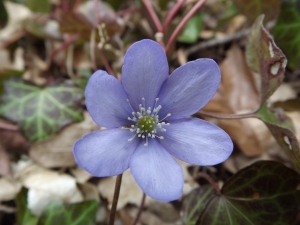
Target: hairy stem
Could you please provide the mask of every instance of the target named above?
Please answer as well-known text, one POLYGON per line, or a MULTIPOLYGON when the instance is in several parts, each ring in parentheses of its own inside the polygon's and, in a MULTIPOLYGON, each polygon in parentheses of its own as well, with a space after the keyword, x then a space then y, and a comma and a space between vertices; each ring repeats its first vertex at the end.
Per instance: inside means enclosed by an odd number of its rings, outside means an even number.
POLYGON ((142 1, 146 8, 149 13, 150 16, 158 32, 162 32, 162 26, 160 21, 149 0, 142 0, 142 1))
POLYGON ((133 223, 132 224, 132 225, 136 225, 138 222, 142 212, 144 205, 146 196, 144 192, 143 195, 141 203, 139 207, 139 209, 135 219, 133 223))
POLYGON ((167 28, 178 11, 185 2, 187 0, 178 0, 178 1, 173 8, 169 11, 165 20, 163 24, 162 31, 165 32, 167 28))
POLYGON ((114 225, 115 216, 116 212, 117 205, 120 191, 122 179, 122 175, 124 174, 119 174, 121 175, 118 175, 116 180, 114 194, 113 199, 112 206, 110 214, 109 222, 108 225, 114 225))
POLYGON ((218 194, 221 194, 221 192, 218 186, 215 182, 207 173, 200 172, 197 174, 197 178, 203 178, 205 179, 211 184, 218 194))
POLYGON ((252 118, 257 118, 256 111, 257 113, 257 110, 255 111, 243 114, 224 114, 209 112, 204 111, 200 110, 196 115, 202 116, 206 116, 219 119, 235 119, 252 118))
POLYGON ((180 33, 185 25, 188 21, 200 8, 205 2, 207 0, 199 0, 194 6, 185 16, 174 31, 171 36, 166 46, 166 53, 168 54, 170 50, 170 48, 176 39, 177 37, 180 33))

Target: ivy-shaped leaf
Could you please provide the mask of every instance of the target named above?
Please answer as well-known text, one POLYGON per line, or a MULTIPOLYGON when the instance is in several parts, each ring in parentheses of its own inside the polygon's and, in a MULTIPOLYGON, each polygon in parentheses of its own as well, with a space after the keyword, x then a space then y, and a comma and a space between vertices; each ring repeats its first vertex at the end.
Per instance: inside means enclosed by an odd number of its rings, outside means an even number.
POLYGON ((281 12, 278 19, 276 24, 273 29, 273 34, 277 43, 283 51, 287 56, 288 60, 288 66, 291 68, 300 68, 300 10, 300 0, 283 0, 281 7, 281 12))
POLYGON ((294 165, 298 172, 300 172, 300 150, 299 143, 294 133, 292 121, 289 119, 281 109, 268 109, 266 104, 264 104, 257 113, 258 118, 262 120, 267 126, 272 134, 283 149, 290 159, 294 165))
POLYGON ((55 201, 49 204, 43 212, 38 221, 37 225, 52 225, 56 224, 71 225, 94 225, 95 223, 96 214, 98 207, 97 201, 93 200, 89 200, 84 202, 72 204, 64 204, 58 201, 55 201))
POLYGON ((214 189, 211 185, 204 185, 199 188, 197 188, 190 192, 184 199, 182 209, 183 213, 182 216, 182 220, 185 225, 194 225, 199 216, 200 212, 203 210, 205 205, 214 194, 216 194, 215 190, 214 189))
POLYGON ((241 12, 242 13, 251 21, 249 22, 254 22, 258 16, 262 15, 260 14, 265 14, 266 18, 266 21, 273 20, 271 19, 276 19, 279 13, 280 9, 281 0, 267 0, 269 1, 261 0, 234 0, 234 2, 241 12))
POLYGON ((24 132, 26 137, 31 141, 36 141, 44 139, 56 133, 64 126, 75 121, 81 121, 83 117, 80 110, 79 103, 83 98, 83 94, 81 89, 75 87, 70 83, 65 82, 65 83, 55 86, 50 86, 42 88, 25 83, 21 78, 11 78, 4 81, 4 93, 0 99, 0 115, 7 119, 16 122, 24 132))
POLYGON ((212 194, 207 203, 201 202, 203 209, 196 224, 197 225, 209 224, 210 225, 270 225, 280 225, 295 224, 300 205, 300 175, 296 172, 286 167, 280 163, 271 161, 260 161, 239 171, 230 179, 224 184, 220 195, 212 194))
POLYGON ((272 37, 264 27, 262 23, 264 16, 260 16, 256 21, 252 27, 247 46, 246 51, 247 62, 254 75, 258 75, 255 78, 257 85, 256 85, 260 93, 261 104, 265 102, 274 92, 280 85, 283 81, 285 68, 287 61, 284 55, 280 49, 276 45, 272 37))

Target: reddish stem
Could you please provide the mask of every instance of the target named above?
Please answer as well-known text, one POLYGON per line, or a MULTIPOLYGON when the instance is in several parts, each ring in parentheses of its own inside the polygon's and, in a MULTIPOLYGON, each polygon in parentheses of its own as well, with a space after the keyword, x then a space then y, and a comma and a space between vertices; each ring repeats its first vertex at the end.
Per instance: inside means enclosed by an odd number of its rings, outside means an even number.
POLYGON ((11 131, 15 131, 19 130, 19 127, 15 125, 3 123, 0 122, 0 129, 11 130, 11 131))
POLYGON ((185 2, 187 0, 179 0, 173 8, 169 11, 165 20, 163 24, 162 31, 165 32, 167 28, 178 11, 185 2))
POLYGON ((132 224, 132 225, 136 225, 138 222, 142 212, 144 205, 146 196, 144 192, 143 195, 141 203, 136 217, 133 223, 132 224))
POLYGON ((163 28, 162 30, 162 25, 158 17, 151 4, 149 0, 142 0, 142 1, 144 4, 149 13, 150 16, 158 32, 162 32, 163 28))
POLYGON ((94 0, 94 9, 97 21, 97 25, 101 23, 101 18, 99 12, 99 6, 98 8, 99 3, 98 0, 94 0))
POLYGON ((166 46, 166 54, 168 54, 170 49, 170 48, 176 39, 177 37, 180 33, 185 25, 188 21, 200 8, 205 2, 207 0, 199 0, 194 6, 187 14, 179 24, 175 30, 172 34, 166 46))
POLYGON ((99 49, 100 58, 106 70, 110 75, 114 75, 113 71, 109 64, 107 59, 106 59, 105 55, 102 50, 103 49, 99 49))
POLYGON ((197 178, 201 178, 201 177, 207 180, 214 188, 218 194, 221 194, 221 192, 218 186, 215 182, 208 174, 201 172, 200 171, 197 175, 197 178))
POLYGON ((66 41, 53 51, 48 60, 48 66, 49 68, 51 64, 53 60, 53 59, 58 53, 66 48, 71 44, 77 41, 80 37, 80 35, 78 34, 75 35, 67 39, 66 41))

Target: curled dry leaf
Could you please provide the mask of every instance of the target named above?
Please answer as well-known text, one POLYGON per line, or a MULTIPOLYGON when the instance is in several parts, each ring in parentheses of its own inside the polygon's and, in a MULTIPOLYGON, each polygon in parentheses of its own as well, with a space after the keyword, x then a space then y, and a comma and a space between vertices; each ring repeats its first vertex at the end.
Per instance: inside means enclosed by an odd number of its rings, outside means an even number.
POLYGON ((45 206, 49 204, 52 200, 60 200, 67 203, 74 203, 83 201, 84 197, 80 191, 77 187, 75 179, 71 176, 66 174, 61 174, 57 172, 45 169, 35 164, 31 161, 27 160, 27 161, 22 160, 17 164, 15 168, 16 172, 16 178, 21 180, 23 186, 29 189, 27 199, 28 207, 34 215, 40 215, 45 206))
MULTIPOLYGON (((120 193, 117 208, 118 210, 122 208, 127 204, 129 203, 137 205, 139 205, 142 199, 143 195, 143 193, 134 180, 133 176, 131 174, 129 169, 123 173, 121 190, 120 193)), ((98 185, 98 189, 100 193, 100 195, 108 200, 109 204, 109 208, 111 208, 111 205, 113 200, 115 181, 116 183, 116 176, 113 177, 105 178, 100 181, 98 185)), ((150 199, 151 198, 147 196, 146 198, 145 205, 147 205, 150 199)))
MULTIPOLYGON (((238 46, 234 45, 228 50, 225 60, 221 63, 220 67, 222 75, 222 81, 218 91, 211 101, 204 107, 204 111, 209 111, 221 113, 234 114, 246 113, 255 110, 259 107, 260 102, 258 93, 256 89, 252 75, 248 68, 244 54, 238 46)), ((246 156, 257 156, 268 150, 278 146, 274 139, 263 122, 253 118, 248 118, 246 119, 228 120, 224 119, 220 119, 218 125, 226 131, 246 156)))
POLYGON ((84 121, 79 123, 73 124, 65 128, 55 136, 45 141, 39 142, 33 144, 30 150, 30 157, 38 163, 44 167, 48 168, 59 167, 70 167, 75 165, 75 163, 72 151, 74 143, 84 135, 90 132, 99 128, 92 120, 88 113, 86 111, 84 114, 84 121))
POLYGON ((14 199, 16 195, 17 195, 21 188, 21 183, 10 177, 1 177, 0 180, 0 202, 2 201, 6 201, 14 199))
POLYGON ((0 42, 9 40, 14 34, 22 30, 24 22, 32 15, 32 13, 28 8, 23 5, 11 2, 12 1, 5 1, 4 4, 8 14, 9 19, 7 25, 1 30, 0 31, 0 42))

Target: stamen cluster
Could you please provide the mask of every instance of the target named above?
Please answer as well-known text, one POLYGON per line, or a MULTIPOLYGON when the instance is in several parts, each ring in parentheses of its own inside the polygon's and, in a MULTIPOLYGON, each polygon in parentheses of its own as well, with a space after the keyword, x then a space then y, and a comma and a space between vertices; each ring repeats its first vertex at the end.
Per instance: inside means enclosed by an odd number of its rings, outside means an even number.
MULTIPOLYGON (((148 146, 148 138, 157 138, 162 139, 165 137, 157 135, 157 131, 166 132, 166 128, 162 127, 170 124, 163 121, 168 117, 172 115, 169 113, 162 119, 160 121, 158 113, 161 110, 162 106, 160 105, 156 106, 159 99, 160 98, 155 98, 155 105, 153 109, 149 106, 146 110, 145 103, 145 99, 143 96, 142 100, 143 104, 139 104, 139 112, 132 111, 132 117, 128 117, 128 120, 135 122, 135 124, 130 126, 129 130, 135 134, 132 138, 128 139, 128 141, 132 141, 136 136, 138 137, 146 140, 144 146, 148 146)), ((130 103, 128 98, 126 102, 130 103)))

